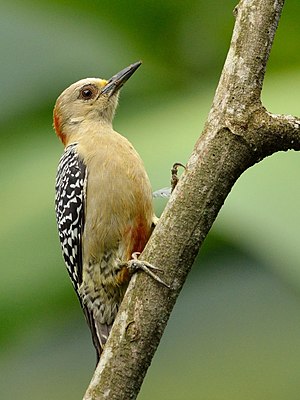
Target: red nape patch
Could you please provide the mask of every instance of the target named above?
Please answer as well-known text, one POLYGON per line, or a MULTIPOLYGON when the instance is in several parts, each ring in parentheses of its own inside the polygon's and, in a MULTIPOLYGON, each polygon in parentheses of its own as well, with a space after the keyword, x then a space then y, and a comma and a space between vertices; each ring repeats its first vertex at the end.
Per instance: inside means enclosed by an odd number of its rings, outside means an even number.
POLYGON ((53 120, 54 128, 58 137, 59 137, 64 145, 66 144, 66 138, 62 131, 61 125, 61 121, 59 116, 58 115, 56 111, 56 109, 54 109, 53 120))

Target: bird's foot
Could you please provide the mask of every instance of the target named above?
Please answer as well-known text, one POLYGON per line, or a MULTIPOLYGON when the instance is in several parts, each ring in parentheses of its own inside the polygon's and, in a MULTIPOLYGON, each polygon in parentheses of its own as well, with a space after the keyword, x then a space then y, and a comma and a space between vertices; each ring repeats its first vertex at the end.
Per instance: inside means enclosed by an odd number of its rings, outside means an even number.
POLYGON ((186 170, 186 166, 185 166, 181 163, 178 162, 174 164, 171 170, 171 193, 174 190, 179 180, 178 175, 178 167, 183 167, 185 171, 186 170))
POLYGON ((139 254, 140 256, 140 252, 134 252, 132 255, 132 259, 127 262, 127 267, 130 273, 132 274, 136 272, 138 270, 142 270, 151 277, 158 282, 168 288, 170 288, 171 287, 167 284, 153 272, 151 271, 153 270, 163 272, 162 270, 156 267, 145 261, 139 260, 138 259, 139 254))

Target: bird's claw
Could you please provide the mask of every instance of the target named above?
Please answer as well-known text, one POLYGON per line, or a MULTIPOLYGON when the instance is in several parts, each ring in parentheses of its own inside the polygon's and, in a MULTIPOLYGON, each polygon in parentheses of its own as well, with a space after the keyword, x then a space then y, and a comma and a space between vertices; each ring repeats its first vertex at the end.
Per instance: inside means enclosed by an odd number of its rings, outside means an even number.
POLYGON ((181 163, 177 162, 178 163, 173 164, 173 166, 171 170, 171 192, 173 192, 179 180, 178 175, 178 167, 183 167, 186 171, 186 166, 181 163))
POLYGON ((156 267, 149 263, 145 261, 139 260, 138 259, 139 252, 136 252, 132 254, 132 259, 128 261, 127 266, 128 269, 130 273, 134 273, 138 270, 142 270, 151 277, 158 282, 168 288, 170 288, 171 287, 167 284, 153 272, 151 271, 153 270, 158 271, 164 273, 161 269, 156 267))

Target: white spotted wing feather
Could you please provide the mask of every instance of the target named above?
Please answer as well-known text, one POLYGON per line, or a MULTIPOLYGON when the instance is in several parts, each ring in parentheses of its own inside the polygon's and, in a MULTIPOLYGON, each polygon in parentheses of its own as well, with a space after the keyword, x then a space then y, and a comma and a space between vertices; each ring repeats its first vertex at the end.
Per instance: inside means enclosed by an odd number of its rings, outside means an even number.
POLYGON ((82 249, 81 245, 84 222, 85 187, 86 183, 86 167, 79 158, 76 152, 76 144, 72 144, 67 147, 60 160, 58 168, 55 189, 56 187, 55 209, 59 235, 63 256, 71 279, 74 287, 77 293, 82 281, 82 249))

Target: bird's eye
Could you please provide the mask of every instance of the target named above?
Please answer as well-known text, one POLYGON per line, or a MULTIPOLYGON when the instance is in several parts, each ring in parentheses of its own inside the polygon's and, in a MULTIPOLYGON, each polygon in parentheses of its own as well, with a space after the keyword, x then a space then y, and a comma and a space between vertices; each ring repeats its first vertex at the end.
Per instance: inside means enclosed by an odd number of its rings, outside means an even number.
POLYGON ((87 85, 83 87, 82 87, 79 93, 79 99, 88 100, 92 99, 96 96, 97 92, 97 88, 93 85, 87 85))

